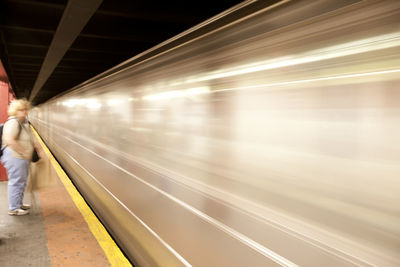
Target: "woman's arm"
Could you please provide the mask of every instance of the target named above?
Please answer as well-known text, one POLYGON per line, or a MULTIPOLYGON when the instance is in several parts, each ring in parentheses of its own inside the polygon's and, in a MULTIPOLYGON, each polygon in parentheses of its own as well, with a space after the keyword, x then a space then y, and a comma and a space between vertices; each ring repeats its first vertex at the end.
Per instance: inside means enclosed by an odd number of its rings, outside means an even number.
POLYGON ((13 150, 24 158, 27 159, 31 159, 31 154, 27 151, 25 151, 24 147, 19 144, 18 139, 22 129, 18 122, 14 121, 13 121, 6 124, 3 130, 3 134, 5 139, 5 143, 13 150))
POLYGON ((17 136, 9 136, 8 138, 7 136, 7 141, 6 141, 8 145, 9 146, 16 152, 22 156, 24 158, 30 160, 31 158, 31 154, 26 152, 24 149, 18 142, 17 136))

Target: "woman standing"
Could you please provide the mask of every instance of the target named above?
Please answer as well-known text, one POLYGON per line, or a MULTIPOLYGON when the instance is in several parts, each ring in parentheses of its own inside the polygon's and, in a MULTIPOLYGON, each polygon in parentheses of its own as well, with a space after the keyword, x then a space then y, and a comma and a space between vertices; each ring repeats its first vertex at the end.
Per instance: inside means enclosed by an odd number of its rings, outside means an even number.
POLYGON ((24 193, 27 182, 29 171, 29 166, 33 150, 33 139, 26 116, 31 104, 26 100, 21 99, 12 101, 9 106, 8 111, 9 118, 4 125, 2 141, 3 147, 3 153, 1 160, 7 172, 8 178, 8 189, 9 215, 25 215, 29 213, 30 204, 23 204, 24 193))

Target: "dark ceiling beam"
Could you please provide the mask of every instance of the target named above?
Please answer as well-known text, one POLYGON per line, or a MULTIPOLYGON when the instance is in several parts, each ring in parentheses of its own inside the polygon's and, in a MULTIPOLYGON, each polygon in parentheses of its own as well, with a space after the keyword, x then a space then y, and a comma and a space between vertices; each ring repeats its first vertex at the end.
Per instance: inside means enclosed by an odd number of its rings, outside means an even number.
POLYGON ((101 9, 97 11, 98 16, 99 15, 111 16, 115 17, 122 18, 134 19, 142 21, 166 22, 177 23, 192 23, 197 18, 192 15, 187 15, 183 12, 178 14, 171 12, 171 15, 164 12, 158 12, 154 9, 149 9, 148 12, 138 12, 134 14, 131 12, 124 13, 126 12, 111 11, 101 10, 101 9))
POLYGON ((48 50, 40 71, 30 95, 29 100, 33 101, 40 90, 70 47, 102 2, 102 0, 87 0, 83 1, 79 0, 69 0, 63 14, 55 34, 48 50))
POLYGON ((128 41, 141 42, 150 42, 154 41, 154 37, 150 37, 144 36, 145 37, 135 36, 117 36, 94 34, 82 33, 81 32, 80 37, 91 38, 99 39, 112 40, 128 41))
POLYGON ((6 42, 4 36, 4 32, 2 31, 0 31, 0 63, 4 61, 3 66, 8 74, 8 81, 10 82, 13 92, 14 96, 15 95, 16 85, 14 77, 14 73, 12 68, 9 63, 9 53, 6 42))
POLYGON ((37 70, 35 69, 28 68, 30 69, 19 68, 19 69, 14 71, 14 73, 23 72, 23 73, 28 72, 32 72, 37 73, 37 70))
POLYGON ((43 48, 45 49, 49 46, 39 44, 35 44, 23 43, 9 42, 8 45, 13 46, 26 47, 39 48, 43 48))
POLYGON ((15 66, 32 66, 37 67, 39 66, 40 68, 40 64, 31 63, 21 62, 13 62, 12 65, 15 66))
POLYGON ((125 51, 118 51, 114 49, 106 50, 98 49, 92 48, 94 49, 86 48, 72 48, 68 51, 75 52, 93 53, 107 54, 120 55, 125 55, 129 52, 125 51))
POLYGON ((5 29, 14 30, 25 31, 38 32, 54 34, 55 31, 53 30, 45 29, 33 28, 21 26, 9 25, 0 25, 0 28, 5 29))
MULTIPOLYGON (((113 49, 108 50, 92 48, 70 48, 69 51, 73 51, 89 53, 94 53, 111 54, 124 55, 128 53, 125 51, 121 51, 111 50, 113 49)), ((8 45, 12 46, 23 47, 40 48, 47 49, 48 46, 42 45, 31 44, 23 43, 11 43, 11 41, 8 45)))
POLYGON ((11 53, 7 56, 10 58, 22 58, 26 59, 24 58, 33 59, 42 59, 43 57, 35 55, 28 55, 16 54, 11 53))
MULTIPOLYGON (((86 33, 82 33, 78 36, 82 37, 91 38, 102 39, 111 40, 132 41, 138 41, 149 42, 154 41, 154 37, 148 36, 115 36, 103 34, 102 35, 98 34, 86 33)), ((0 25, 0 29, 10 30, 15 32, 17 31, 21 31, 48 34, 54 34, 54 32, 56 31, 47 29, 31 28, 22 26, 8 25, 0 25)))
POLYGON ((41 7, 46 7, 56 9, 64 9, 65 6, 61 4, 49 3, 36 1, 24 0, 15 0, 9 1, 5 0, 5 2, 14 3, 22 4, 25 5, 29 5, 41 7))

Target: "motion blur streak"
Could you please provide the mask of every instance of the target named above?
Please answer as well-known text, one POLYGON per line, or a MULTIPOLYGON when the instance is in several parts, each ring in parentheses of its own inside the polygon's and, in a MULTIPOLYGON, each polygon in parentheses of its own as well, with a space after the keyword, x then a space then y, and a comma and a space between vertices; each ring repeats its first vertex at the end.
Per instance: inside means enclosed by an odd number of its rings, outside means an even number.
MULTIPOLYGON (((161 194, 165 195, 168 198, 177 203, 186 209, 212 224, 216 227, 238 239, 242 242, 246 244, 254 249, 272 259, 283 266, 296 266, 295 264, 278 255, 266 248, 255 242, 243 235, 231 229, 203 213, 171 195, 163 191, 144 180, 138 177, 133 174, 110 161, 98 154, 93 151, 89 150, 73 140, 68 138, 70 142, 74 143, 79 146, 105 161, 124 172, 128 175, 131 176, 150 187, 161 194)), ((178 257, 186 264, 184 265, 190 265, 186 261, 167 244, 155 233, 153 233, 156 237, 178 257)), ((70 158, 74 160, 77 165, 84 169, 72 156, 67 153, 70 158)), ((153 231, 139 218, 135 219, 140 220, 143 225, 151 231, 153 231)), ((105 187, 104 189, 111 195, 119 202, 117 198, 110 192, 105 187)), ((96 180, 100 185, 101 183, 95 178, 97 177, 92 176, 92 179, 96 180)), ((89 175, 89 171, 85 170, 89 175)), ((136 217, 134 213, 131 215, 136 217)), ((124 205, 123 202, 119 204, 124 205)))
POLYGON ((376 0, 299 0, 295 1, 250 1, 220 15, 142 55, 128 61, 32 110, 29 116, 35 127, 128 256, 138 266, 384 266, 400 266, 400 100, 400 0, 376 0))
POLYGON ((261 71, 297 65, 319 61, 336 58, 344 56, 359 54, 399 46, 400 42, 400 33, 397 32, 392 34, 370 38, 366 40, 359 40, 351 43, 338 46, 335 46, 308 52, 304 54, 293 56, 286 56, 282 58, 270 59, 264 62, 259 62, 237 67, 232 69, 220 70, 214 73, 208 74, 206 76, 197 78, 193 77, 188 79, 188 83, 197 82, 221 78, 244 74, 261 71))
POLYGON ((313 79, 299 80, 293 81, 289 81, 277 83, 267 84, 261 84, 245 87, 241 87, 225 89, 217 90, 213 91, 212 93, 231 90, 239 90, 256 88, 275 87, 282 85, 297 84, 303 83, 316 82, 330 80, 341 79, 359 77, 377 75, 388 74, 400 72, 400 69, 394 69, 396 70, 380 71, 379 72, 363 73, 351 74, 338 76, 324 77, 313 79))
MULTIPOLYGON (((149 231, 157 238, 160 243, 161 243, 170 250, 172 254, 178 258, 185 266, 190 266, 190 264, 183 258, 161 238, 149 227, 138 217, 133 213, 130 214, 137 220, 149 231)), ((108 194, 114 198, 116 202, 117 202, 126 209, 129 210, 124 204, 120 202, 118 198, 111 193, 107 188, 103 186, 103 188, 108 194)), ((90 174, 90 172, 86 170, 83 166, 79 164, 80 163, 69 154, 67 152, 66 155, 72 159, 75 163, 75 164, 81 168, 88 174, 90 174)), ((120 167, 116 165, 92 151, 89 151, 94 154, 98 157, 106 161, 112 165, 120 169, 121 169, 120 167)), ((70 139, 69 140, 77 145, 82 147, 82 148, 87 150, 87 148, 83 147, 78 143, 70 139)), ((102 184, 92 175, 91 174, 91 178, 96 181, 100 186, 102 184)), ((129 175, 133 175, 126 171, 122 169, 125 172, 129 174, 129 175)))

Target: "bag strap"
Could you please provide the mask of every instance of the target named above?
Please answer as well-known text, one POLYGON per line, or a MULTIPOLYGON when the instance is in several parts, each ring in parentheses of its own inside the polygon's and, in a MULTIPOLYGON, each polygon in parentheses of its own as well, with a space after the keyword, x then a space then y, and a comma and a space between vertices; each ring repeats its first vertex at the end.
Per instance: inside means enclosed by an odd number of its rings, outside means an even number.
POLYGON ((23 126, 21 124, 17 118, 17 121, 19 126, 19 130, 17 136, 16 140, 17 139, 18 140, 21 133, 22 129, 23 126))
MULTIPOLYGON (((17 140, 18 139, 22 129, 23 127, 26 132, 27 132, 30 137, 30 141, 33 147, 34 147, 34 142, 32 138, 32 135, 28 127, 28 131, 25 127, 24 128, 18 120, 19 127, 19 131, 17 136, 17 140)), ((29 123, 31 122, 27 121, 29 125, 31 124, 29 123)))
MULTIPOLYGON (((18 120, 17 118, 8 118, 6 122, 13 119, 16 119, 18 123, 19 127, 19 128, 18 132, 17 137, 16 139, 18 140, 22 130, 22 126, 18 120)), ((4 150, 8 145, 7 143, 5 146, 1 148, 1 151, 5 151, 4 150)), ((5 123, 4 123, 2 131, 4 130, 5 123)))

